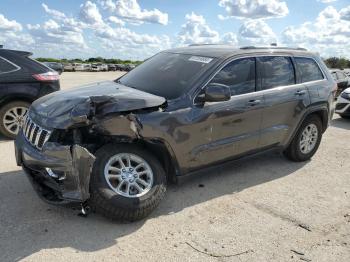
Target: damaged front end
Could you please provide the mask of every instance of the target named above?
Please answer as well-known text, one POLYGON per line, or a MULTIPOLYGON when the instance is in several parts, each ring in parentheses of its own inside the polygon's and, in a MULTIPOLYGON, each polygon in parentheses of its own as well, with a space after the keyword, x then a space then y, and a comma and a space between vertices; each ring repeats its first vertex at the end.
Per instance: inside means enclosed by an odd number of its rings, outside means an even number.
POLYGON ((48 142, 44 145, 43 149, 40 151, 31 146, 28 146, 29 143, 21 132, 15 142, 17 164, 23 168, 36 191, 42 199, 51 204, 55 204, 82 203, 89 199, 89 186, 90 176, 95 157, 85 148, 79 145, 67 146, 63 146, 56 143, 48 142))
POLYGON ((90 198, 89 189, 90 177, 95 158, 93 154, 102 145, 113 141, 112 133, 118 133, 120 141, 140 138, 142 125, 133 111, 158 108, 167 101, 163 98, 112 82, 103 82, 79 88, 55 93, 44 97, 34 102, 28 114, 31 123, 23 128, 15 142, 17 164, 23 168, 40 197, 47 202, 53 204, 84 203, 90 198), (42 135, 45 131, 47 135, 47 139, 42 135), (100 129, 102 121, 104 128, 100 129), (113 132, 116 128, 119 132, 113 132))

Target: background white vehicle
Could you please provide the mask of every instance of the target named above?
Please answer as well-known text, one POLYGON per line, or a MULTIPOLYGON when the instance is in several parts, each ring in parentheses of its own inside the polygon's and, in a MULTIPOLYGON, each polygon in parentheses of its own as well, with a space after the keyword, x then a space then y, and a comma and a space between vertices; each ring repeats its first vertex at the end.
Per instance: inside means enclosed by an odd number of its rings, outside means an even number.
POLYGON ((92 64, 90 70, 90 71, 97 72, 101 71, 101 66, 98 64, 92 64))
POLYGON ((350 88, 347 88, 342 92, 338 98, 336 108, 336 113, 340 115, 341 117, 346 118, 350 118, 350 88))

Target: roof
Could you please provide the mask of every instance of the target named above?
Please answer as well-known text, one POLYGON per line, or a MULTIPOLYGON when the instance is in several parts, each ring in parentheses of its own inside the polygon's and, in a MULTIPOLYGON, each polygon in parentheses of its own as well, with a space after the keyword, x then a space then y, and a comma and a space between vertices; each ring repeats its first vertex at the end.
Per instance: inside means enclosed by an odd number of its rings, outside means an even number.
POLYGON ((17 50, 3 49, 0 48, 0 54, 16 54, 22 56, 30 56, 33 54, 30 52, 17 50))
POLYGON ((251 46, 238 48, 230 45, 214 45, 209 44, 199 45, 196 44, 185 47, 171 49, 166 51, 167 52, 186 54, 193 55, 208 57, 221 58, 229 57, 235 55, 241 54, 264 53, 287 53, 301 55, 308 55, 312 54, 305 49, 301 48, 277 47, 273 46, 263 47, 257 47, 251 46))

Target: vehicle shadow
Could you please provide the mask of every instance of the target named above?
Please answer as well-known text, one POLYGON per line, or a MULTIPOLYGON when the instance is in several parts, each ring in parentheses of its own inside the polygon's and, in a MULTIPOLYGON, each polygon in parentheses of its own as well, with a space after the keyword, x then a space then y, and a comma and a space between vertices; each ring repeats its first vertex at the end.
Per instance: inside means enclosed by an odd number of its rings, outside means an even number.
POLYGON ((145 220, 129 224, 120 224, 112 222, 96 214, 90 214, 87 218, 77 217, 77 212, 70 209, 50 206, 40 201, 34 192, 29 183, 21 171, 4 173, 0 174, 0 204, 2 212, 0 214, 0 245, 2 251, 0 257, 0 261, 17 261, 29 256, 43 249, 62 248, 70 247, 79 252, 91 252, 108 248, 116 244, 121 237, 135 233, 141 228, 147 219, 154 219, 164 216, 170 216, 185 209, 225 195, 233 195, 243 190, 287 176, 302 168, 305 163, 294 163, 287 160, 278 153, 272 152, 244 159, 224 165, 218 169, 202 172, 184 182, 179 185, 169 185, 166 197, 157 209, 145 220))
POLYGON ((12 140, 5 137, 0 134, 0 143, 12 141, 12 140))
POLYGON ((337 118, 334 118, 331 123, 331 126, 338 128, 347 129, 345 130, 350 130, 350 118, 348 119, 344 118, 340 118, 341 117, 337 118))

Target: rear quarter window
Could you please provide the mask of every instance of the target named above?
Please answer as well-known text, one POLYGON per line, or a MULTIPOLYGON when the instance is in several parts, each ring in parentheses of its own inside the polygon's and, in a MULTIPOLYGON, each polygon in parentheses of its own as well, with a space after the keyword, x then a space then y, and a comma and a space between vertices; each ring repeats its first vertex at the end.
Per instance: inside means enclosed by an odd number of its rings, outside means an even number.
POLYGON ((316 81, 319 80, 323 80, 324 78, 323 74, 317 63, 316 63, 314 59, 308 58, 297 57, 296 59, 295 57, 296 64, 299 69, 299 71, 301 75, 301 79, 303 83, 306 82, 316 81))
POLYGON ((0 57, 0 74, 3 74, 13 72, 19 70, 20 68, 16 65, 8 60, 4 58, 0 57))

